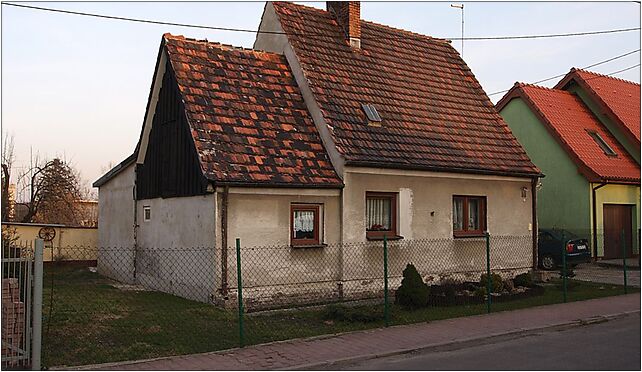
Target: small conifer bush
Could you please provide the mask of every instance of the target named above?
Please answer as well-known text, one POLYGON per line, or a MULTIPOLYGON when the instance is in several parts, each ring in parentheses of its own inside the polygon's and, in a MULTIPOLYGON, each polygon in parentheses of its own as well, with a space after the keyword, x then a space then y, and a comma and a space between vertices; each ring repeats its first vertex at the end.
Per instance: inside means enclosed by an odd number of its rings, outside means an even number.
MULTIPOLYGON (((493 273, 491 273, 491 281, 492 285, 491 292, 494 293, 501 293, 504 289, 504 282, 502 278, 499 274, 493 273)), ((480 286, 486 288, 487 284, 488 277, 487 274, 482 274, 481 277, 480 282, 480 286)))
POLYGON ((414 265, 408 264, 403 272, 403 277, 401 285, 396 292, 395 298, 395 302, 403 306, 411 308, 416 308, 426 306, 428 301, 429 287, 423 280, 414 265))

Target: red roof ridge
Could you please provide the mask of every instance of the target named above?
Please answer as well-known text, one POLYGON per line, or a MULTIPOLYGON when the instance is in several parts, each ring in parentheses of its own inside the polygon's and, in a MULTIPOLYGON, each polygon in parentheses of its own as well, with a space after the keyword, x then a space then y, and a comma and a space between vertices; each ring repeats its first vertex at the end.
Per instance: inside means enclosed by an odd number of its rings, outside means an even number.
POLYGON ((209 45, 207 46, 215 47, 222 50, 233 50, 245 52, 261 53, 271 55, 280 55, 280 54, 263 50, 243 47, 230 44, 225 44, 218 42, 214 41, 210 41, 206 39, 201 39, 189 38, 182 35, 173 35, 170 33, 164 33, 163 38, 167 39, 171 39, 178 40, 195 43, 203 43, 209 45))
POLYGON ((407 35, 430 41, 435 41, 442 42, 450 44, 451 40, 443 38, 434 37, 429 35, 422 34, 415 32, 387 25, 374 22, 361 19, 360 22, 365 23, 375 26, 389 29, 390 31, 407 34, 407 35))
POLYGON ((622 82, 640 86, 640 84, 629 80, 627 80, 613 76, 599 73, 580 68, 576 68, 575 67, 571 68, 570 73, 575 72, 582 72, 601 77, 603 77, 615 80, 622 82))
MULTIPOLYGON (((451 44, 451 40, 443 38, 439 38, 399 28, 366 20, 360 18, 360 22, 368 24, 379 27, 387 28, 391 31, 396 32, 407 34, 407 36, 411 36, 416 37, 421 39, 432 40, 451 44)), ((293 6, 303 8, 307 10, 316 12, 322 14, 328 14, 327 11, 322 9, 294 3, 281 1, 277 1, 273 4, 278 5, 288 4, 286 6, 293 6)))
POLYGON ((523 87, 528 87, 541 89, 549 91, 561 92, 565 92, 557 89, 546 87, 543 86, 530 83, 518 82, 517 81, 514 85, 514 87, 525 88, 523 87))

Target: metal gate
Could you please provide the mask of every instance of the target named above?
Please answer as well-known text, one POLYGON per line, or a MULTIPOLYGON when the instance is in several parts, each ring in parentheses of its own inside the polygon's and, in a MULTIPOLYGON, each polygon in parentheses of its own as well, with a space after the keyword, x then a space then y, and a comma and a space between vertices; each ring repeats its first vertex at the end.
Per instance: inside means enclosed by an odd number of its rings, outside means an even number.
POLYGON ((42 320, 43 247, 43 240, 36 240, 34 244, 30 243, 21 243, 3 239, 2 246, 2 266, 1 329, 1 365, 3 369, 10 368, 25 368, 40 369, 41 330, 42 320))

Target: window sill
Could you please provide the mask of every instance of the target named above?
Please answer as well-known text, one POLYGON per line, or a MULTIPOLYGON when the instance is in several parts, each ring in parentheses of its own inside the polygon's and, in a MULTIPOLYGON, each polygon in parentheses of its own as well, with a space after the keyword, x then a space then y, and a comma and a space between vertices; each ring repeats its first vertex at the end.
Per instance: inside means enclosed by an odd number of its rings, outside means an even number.
POLYGON ((453 235, 454 239, 474 239, 485 238, 486 234, 484 233, 478 234, 480 233, 477 233, 473 234, 455 234, 453 235))
MULTIPOLYGON (((382 241, 384 240, 384 236, 383 235, 381 236, 366 236, 366 239, 369 241, 382 241)), ((399 235, 393 235, 391 236, 386 236, 387 241, 400 240, 404 239, 404 237, 399 235)))
POLYGON ((327 244, 291 244, 290 247, 296 249, 300 249, 319 248, 323 248, 327 247, 327 244))

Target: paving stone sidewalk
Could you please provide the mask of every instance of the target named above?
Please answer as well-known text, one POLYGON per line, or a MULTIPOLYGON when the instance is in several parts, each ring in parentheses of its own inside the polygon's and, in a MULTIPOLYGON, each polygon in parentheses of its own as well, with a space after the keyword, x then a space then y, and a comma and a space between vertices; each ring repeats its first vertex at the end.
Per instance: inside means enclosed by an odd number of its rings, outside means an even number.
POLYGON ((591 300, 543 306, 525 309, 409 325, 355 332, 332 336, 293 340, 210 353, 180 356, 143 361, 136 361, 94 366, 86 366, 88 370, 240 370, 309 369, 319 368, 326 363, 387 355, 456 342, 462 342, 530 330, 567 325, 593 319, 640 311, 640 293, 591 300))

